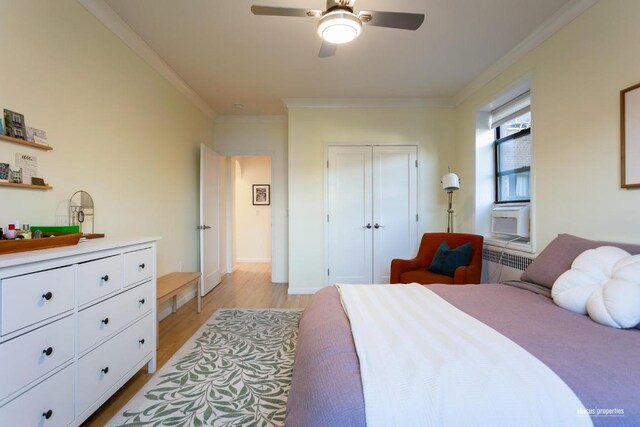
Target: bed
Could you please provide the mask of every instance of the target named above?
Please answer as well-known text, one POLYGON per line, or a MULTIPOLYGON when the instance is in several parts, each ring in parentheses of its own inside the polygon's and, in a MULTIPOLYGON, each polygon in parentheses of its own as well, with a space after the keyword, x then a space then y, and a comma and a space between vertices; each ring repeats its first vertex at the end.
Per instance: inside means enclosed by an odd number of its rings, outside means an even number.
MULTIPOLYGON (((570 268, 576 256, 586 250, 604 245, 614 245, 634 254, 640 254, 640 246, 588 240, 561 234, 538 257, 523 275, 524 281, 485 285, 428 285, 429 289, 453 305, 513 341, 551 369, 575 394, 589 411, 591 421, 597 426, 640 426, 640 329, 616 329, 598 324, 585 315, 573 313, 557 306, 551 299, 549 289, 558 276, 570 268)), ((365 405, 358 357, 348 318, 342 306, 338 290, 332 286, 319 291, 313 298, 301 318, 297 352, 287 408, 286 426, 366 426, 365 405)))

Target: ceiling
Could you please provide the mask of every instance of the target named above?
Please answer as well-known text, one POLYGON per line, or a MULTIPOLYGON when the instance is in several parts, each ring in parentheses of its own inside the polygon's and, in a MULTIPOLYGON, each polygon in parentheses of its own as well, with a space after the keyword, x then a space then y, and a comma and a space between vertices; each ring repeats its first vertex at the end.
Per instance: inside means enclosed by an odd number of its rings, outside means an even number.
POLYGON ((252 4, 272 6, 324 9, 326 1, 319 0, 105 0, 108 5, 218 114, 282 114, 286 111, 282 99, 297 98, 329 99, 342 98, 396 99, 401 98, 453 98, 486 69, 523 41, 572 0, 357 0, 354 10, 380 10, 425 13, 425 23, 416 32, 377 27, 365 26, 359 38, 349 44, 340 46, 335 57, 317 58, 321 42, 316 32, 317 18, 255 16, 249 11, 252 4), (234 104, 243 104, 240 110, 234 104))

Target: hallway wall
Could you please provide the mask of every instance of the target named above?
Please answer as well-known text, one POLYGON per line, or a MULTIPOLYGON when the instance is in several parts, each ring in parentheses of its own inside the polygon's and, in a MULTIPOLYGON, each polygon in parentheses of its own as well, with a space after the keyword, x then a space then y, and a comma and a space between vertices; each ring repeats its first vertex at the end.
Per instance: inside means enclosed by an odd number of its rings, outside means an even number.
POLYGON ((235 178, 235 240, 235 262, 271 263, 271 205, 253 205, 253 184, 271 184, 271 156, 240 156, 231 158, 236 169, 235 178))

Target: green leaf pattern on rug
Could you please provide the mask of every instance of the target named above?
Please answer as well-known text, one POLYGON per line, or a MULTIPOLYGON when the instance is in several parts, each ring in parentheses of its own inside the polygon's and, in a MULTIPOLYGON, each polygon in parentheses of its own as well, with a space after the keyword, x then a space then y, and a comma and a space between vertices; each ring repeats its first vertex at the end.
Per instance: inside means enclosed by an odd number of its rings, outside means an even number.
POLYGON ((221 310, 197 340, 193 349, 173 365, 170 372, 161 376, 162 380, 144 395, 149 406, 137 412, 126 411, 122 414, 126 420, 122 425, 134 426, 280 426, 284 424, 287 397, 291 382, 300 311, 266 310, 221 310))

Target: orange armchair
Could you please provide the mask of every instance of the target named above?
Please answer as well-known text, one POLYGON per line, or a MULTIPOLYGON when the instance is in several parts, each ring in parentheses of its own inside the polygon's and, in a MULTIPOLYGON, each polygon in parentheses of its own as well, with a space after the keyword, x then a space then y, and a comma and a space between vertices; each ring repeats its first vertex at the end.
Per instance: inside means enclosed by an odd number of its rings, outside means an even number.
POLYGON ((455 284, 479 284, 481 279, 482 263, 483 236, 473 234, 453 233, 425 233, 422 238, 417 256, 411 260, 393 259, 391 263, 390 283, 411 283, 430 284, 434 283, 455 284), (463 266, 456 269, 453 277, 446 275, 433 273, 427 270, 441 242, 446 242, 452 249, 471 241, 472 245, 471 259, 468 266, 463 266))

